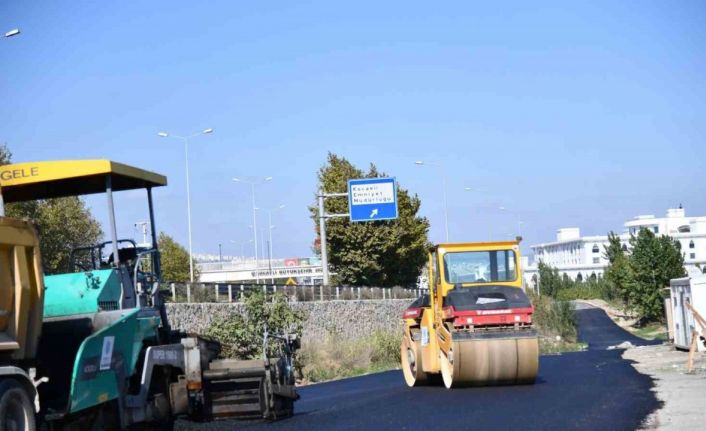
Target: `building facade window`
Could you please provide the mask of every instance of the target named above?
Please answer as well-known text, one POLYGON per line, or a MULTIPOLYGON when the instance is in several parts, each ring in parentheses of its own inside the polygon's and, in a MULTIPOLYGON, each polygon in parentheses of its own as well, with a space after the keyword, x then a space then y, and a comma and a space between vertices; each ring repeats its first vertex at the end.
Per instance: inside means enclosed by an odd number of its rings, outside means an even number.
POLYGON ((689 244, 689 248, 692 249, 696 248, 695 247, 694 241, 692 239, 689 244))
POLYGON ((628 250, 628 248, 626 244, 623 244, 622 247, 621 246, 623 252, 627 252, 628 250))
POLYGON ((599 264, 600 262, 600 258, 598 257, 594 257, 593 260, 593 264, 599 264))
POLYGON ((659 229, 658 226, 654 226, 653 229, 654 233, 657 234, 659 233, 659 229))
POLYGON ((695 258, 695 253, 690 253, 690 259, 695 259, 696 257, 695 258))
POLYGON ((594 244, 592 249, 592 253, 599 253, 600 251, 600 250, 597 244, 594 244))
POLYGON ((583 277, 581 273, 579 272, 576 277, 576 281, 581 282, 583 281, 583 277))

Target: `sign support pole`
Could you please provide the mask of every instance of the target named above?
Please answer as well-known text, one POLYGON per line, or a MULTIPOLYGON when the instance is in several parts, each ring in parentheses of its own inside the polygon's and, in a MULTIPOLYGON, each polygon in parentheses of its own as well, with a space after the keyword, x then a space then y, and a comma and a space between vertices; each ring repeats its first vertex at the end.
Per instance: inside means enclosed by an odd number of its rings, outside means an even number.
POLYGON ((319 202, 319 212, 320 234, 320 239, 321 255, 323 274, 323 285, 328 287, 330 278, 329 275, 327 246, 326 225, 325 221, 327 218, 342 217, 349 217, 349 214, 326 214, 325 211, 324 204, 325 198, 338 197, 348 197, 348 193, 326 193, 321 188, 318 196, 319 202))
POLYGON ((325 286, 329 285, 329 279, 328 262, 327 249, 326 228, 324 206, 324 193, 322 188, 319 194, 319 207, 320 229, 320 244, 321 254, 323 273, 323 285, 325 286))
POLYGON ((338 193, 325 193, 322 185, 318 193, 320 240, 323 280, 323 285, 328 286, 330 282, 328 263, 326 224, 326 218, 346 217, 355 222, 363 222, 394 219, 398 218, 396 182, 394 178, 371 178, 367 179, 348 179, 348 192, 338 193), (325 198, 346 197, 348 200, 349 212, 344 214, 325 214, 325 198), (352 197, 368 194, 357 200, 362 201, 357 203, 352 197))

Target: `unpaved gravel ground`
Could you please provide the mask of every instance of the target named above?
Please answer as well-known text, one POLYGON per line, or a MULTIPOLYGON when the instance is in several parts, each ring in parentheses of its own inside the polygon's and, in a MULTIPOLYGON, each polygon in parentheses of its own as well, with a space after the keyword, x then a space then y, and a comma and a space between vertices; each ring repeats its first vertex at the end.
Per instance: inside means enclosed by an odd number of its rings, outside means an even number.
POLYGON ((697 353, 695 357, 695 369, 693 374, 687 374, 687 352, 677 351, 670 345, 636 347, 628 349, 622 354, 624 359, 634 361, 633 365, 637 371, 650 376, 655 379, 654 391, 659 400, 663 401, 663 407, 651 415, 644 430, 681 431, 686 430, 701 430, 706 429, 706 375, 706 356, 702 353, 697 353))

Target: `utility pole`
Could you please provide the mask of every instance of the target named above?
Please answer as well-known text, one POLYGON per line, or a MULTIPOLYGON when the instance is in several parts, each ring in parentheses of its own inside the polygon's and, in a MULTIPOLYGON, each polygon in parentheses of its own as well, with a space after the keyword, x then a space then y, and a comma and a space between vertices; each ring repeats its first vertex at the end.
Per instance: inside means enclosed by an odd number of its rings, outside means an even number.
MULTIPOLYGON (((149 227, 149 223, 147 222, 138 222, 134 225, 136 229, 140 229, 142 233, 142 241, 139 245, 143 247, 148 247, 149 244, 147 239, 149 227)), ((154 248, 154 245, 152 245, 152 248, 154 248)))

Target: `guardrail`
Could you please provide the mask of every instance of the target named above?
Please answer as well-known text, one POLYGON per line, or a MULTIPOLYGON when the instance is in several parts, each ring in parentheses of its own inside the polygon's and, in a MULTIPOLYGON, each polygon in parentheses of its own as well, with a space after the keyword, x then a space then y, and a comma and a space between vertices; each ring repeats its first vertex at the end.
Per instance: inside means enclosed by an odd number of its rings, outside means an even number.
POLYGON ((247 294, 251 291, 257 289, 269 296, 279 292, 285 295, 292 301, 319 301, 342 300, 365 300, 414 299, 427 291, 415 288, 411 289, 398 287, 389 288, 371 287, 326 286, 299 286, 268 284, 253 285, 247 284, 198 283, 169 283, 162 285, 164 290, 168 287, 168 293, 164 296, 168 302, 175 303, 233 303, 242 302, 247 294))

